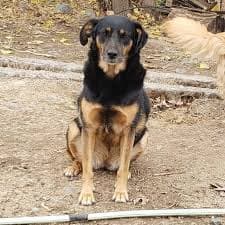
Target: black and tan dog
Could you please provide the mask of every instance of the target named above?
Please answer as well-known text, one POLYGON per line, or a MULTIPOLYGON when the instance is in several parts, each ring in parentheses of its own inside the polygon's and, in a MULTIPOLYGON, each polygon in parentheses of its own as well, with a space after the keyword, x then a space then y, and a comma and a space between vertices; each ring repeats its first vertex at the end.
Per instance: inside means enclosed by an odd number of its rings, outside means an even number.
POLYGON ((78 201, 83 205, 90 205, 95 202, 93 191, 93 169, 104 168, 111 170, 117 170, 117 177, 113 199, 117 202, 125 202, 128 200, 127 185, 130 161, 135 159, 143 152, 147 142, 147 135, 146 124, 150 109, 149 99, 143 89, 143 83, 146 72, 140 62, 140 50, 146 44, 148 36, 139 23, 130 21, 127 17, 110 16, 100 19, 92 19, 85 24, 81 30, 80 35, 80 41, 82 45, 86 45, 90 36, 92 39, 88 56, 88 60, 85 65, 84 72, 84 86, 81 94, 78 100, 79 112, 79 117, 74 120, 69 126, 67 136, 68 150, 74 163, 65 170, 65 176, 75 176, 83 171, 83 180, 81 193, 78 201))

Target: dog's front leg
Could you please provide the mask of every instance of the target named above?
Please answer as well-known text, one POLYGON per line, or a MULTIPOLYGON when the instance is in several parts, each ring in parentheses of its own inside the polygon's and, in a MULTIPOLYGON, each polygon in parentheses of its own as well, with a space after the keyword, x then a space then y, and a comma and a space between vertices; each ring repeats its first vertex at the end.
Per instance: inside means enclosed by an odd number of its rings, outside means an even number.
POLYGON ((115 188, 115 192, 113 196, 113 200, 115 200, 115 202, 124 202, 128 201, 127 182, 128 182, 129 168, 130 163, 131 153, 133 146, 135 134, 135 132, 134 130, 130 128, 126 128, 123 132, 121 139, 120 146, 120 164, 119 168, 117 172, 117 178, 115 188))
POLYGON ((93 191, 94 188, 93 183, 93 176, 92 161, 92 157, 95 144, 96 132, 96 130, 92 128, 84 128, 83 127, 81 136, 82 135, 81 139, 82 143, 82 167, 83 171, 82 180, 82 189, 79 198, 79 203, 83 205, 92 205, 95 201, 93 191))

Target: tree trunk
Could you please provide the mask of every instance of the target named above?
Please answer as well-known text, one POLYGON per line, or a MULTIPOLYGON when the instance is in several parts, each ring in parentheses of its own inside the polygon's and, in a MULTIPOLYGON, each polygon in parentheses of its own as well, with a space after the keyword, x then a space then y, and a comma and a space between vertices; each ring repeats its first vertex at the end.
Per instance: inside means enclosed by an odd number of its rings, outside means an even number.
POLYGON ((112 0, 112 9, 116 15, 117 14, 119 13, 119 15, 123 16, 127 16, 127 15, 129 11, 128 8, 129 10, 129 0, 112 0))

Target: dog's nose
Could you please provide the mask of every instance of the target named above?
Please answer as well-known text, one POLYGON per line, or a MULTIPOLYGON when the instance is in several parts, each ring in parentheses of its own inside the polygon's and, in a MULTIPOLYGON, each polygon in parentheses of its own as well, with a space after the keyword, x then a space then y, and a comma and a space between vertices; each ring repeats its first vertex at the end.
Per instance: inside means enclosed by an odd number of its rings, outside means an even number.
POLYGON ((117 57, 118 53, 116 51, 110 50, 111 51, 107 51, 109 52, 107 53, 109 58, 111 59, 115 59, 117 57))

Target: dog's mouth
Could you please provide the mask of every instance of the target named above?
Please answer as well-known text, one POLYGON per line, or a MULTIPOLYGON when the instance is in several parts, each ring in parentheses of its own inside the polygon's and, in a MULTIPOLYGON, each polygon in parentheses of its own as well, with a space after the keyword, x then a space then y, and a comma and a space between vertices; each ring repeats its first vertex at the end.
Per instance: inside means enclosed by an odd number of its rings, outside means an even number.
POLYGON ((125 61, 125 58, 123 57, 119 57, 112 59, 106 56, 103 56, 102 59, 104 62, 110 65, 115 65, 121 63, 125 61))
POLYGON ((106 57, 101 56, 99 62, 99 66, 104 72, 108 76, 112 78, 116 76, 119 72, 124 70, 126 67, 126 59, 123 57, 118 57, 113 59, 106 57))

